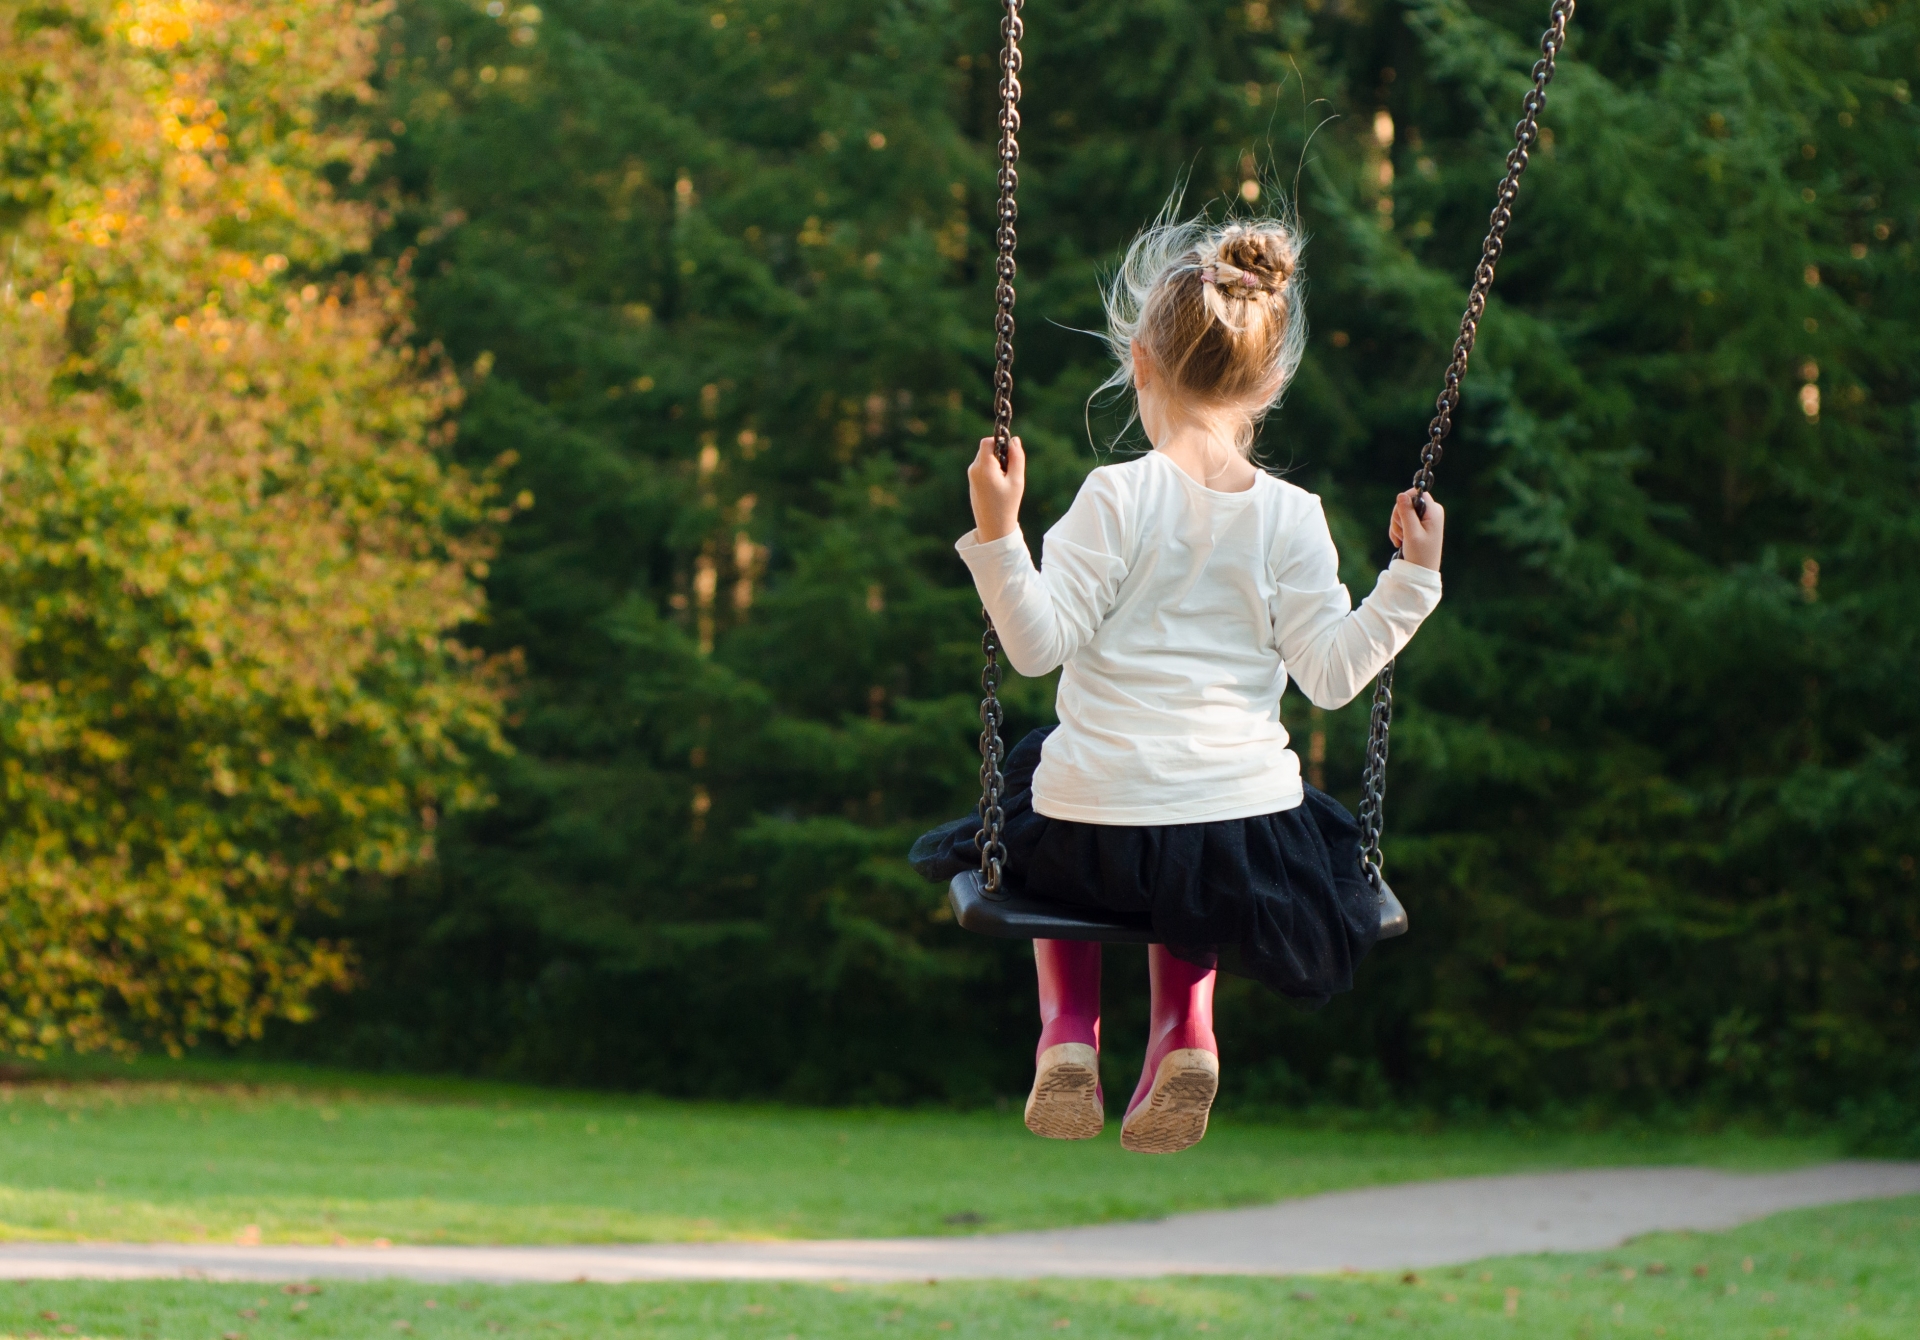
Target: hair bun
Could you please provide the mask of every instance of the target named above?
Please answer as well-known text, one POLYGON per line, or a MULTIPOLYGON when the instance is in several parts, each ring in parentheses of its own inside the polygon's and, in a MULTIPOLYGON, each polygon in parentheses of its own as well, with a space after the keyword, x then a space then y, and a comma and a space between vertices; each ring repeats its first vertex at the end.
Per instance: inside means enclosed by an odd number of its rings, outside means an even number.
POLYGON ((1219 243, 1217 257, 1237 270, 1256 276, 1269 291, 1284 286, 1294 273, 1298 262, 1295 239, 1286 230, 1233 226, 1224 231, 1219 243))
POLYGON ((1139 380, 1138 357, 1151 358, 1155 384, 1203 409, 1230 411, 1222 423, 1235 422, 1235 442, 1250 451, 1255 425, 1279 400, 1299 365, 1305 348, 1303 241, 1284 212, 1223 220, 1175 218, 1176 198, 1130 245, 1118 271, 1105 287, 1109 339, 1119 366, 1105 386, 1132 389, 1139 380))

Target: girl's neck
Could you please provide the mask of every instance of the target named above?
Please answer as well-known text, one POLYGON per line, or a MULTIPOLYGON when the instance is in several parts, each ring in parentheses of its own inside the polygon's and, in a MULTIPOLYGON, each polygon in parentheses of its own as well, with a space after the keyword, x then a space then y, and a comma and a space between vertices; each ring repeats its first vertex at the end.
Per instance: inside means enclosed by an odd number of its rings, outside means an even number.
POLYGON ((1143 415, 1143 426, 1153 447, 1203 487, 1221 492, 1243 492, 1254 487, 1258 471, 1236 445, 1234 434, 1216 423, 1190 418, 1177 419, 1157 414, 1150 417, 1143 415))

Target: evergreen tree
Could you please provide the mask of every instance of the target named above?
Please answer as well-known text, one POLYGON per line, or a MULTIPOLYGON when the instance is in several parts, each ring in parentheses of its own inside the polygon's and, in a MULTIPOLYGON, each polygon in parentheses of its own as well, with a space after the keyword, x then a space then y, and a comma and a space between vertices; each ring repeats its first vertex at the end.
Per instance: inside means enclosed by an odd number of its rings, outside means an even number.
MULTIPOLYGON (((971 803, 976 606, 948 544, 967 525, 961 469, 985 420, 996 5, 565 0, 543 8, 419 0, 396 16, 383 83, 398 129, 389 248, 416 257, 424 325, 470 371, 463 450, 519 453, 512 486, 534 496, 491 572, 485 646, 525 652, 526 678, 496 812, 450 836, 437 880, 355 913, 374 986, 335 1012, 354 1056, 697 1091, 876 1097, 1016 1091, 1031 1030, 1024 949, 961 937, 899 855, 914 831, 971 803)), ((1439 484, 1455 519, 1446 605, 1404 660, 1387 851, 1416 932, 1378 952, 1355 995, 1306 1020, 1242 985, 1223 996, 1233 1084, 1271 1099, 1446 1093, 1494 1103, 1686 1093, 1807 1105, 1909 1082, 1920 1065, 1920 907, 1915 874, 1913 592, 1900 567, 1915 526, 1915 19, 1912 7, 1785 0, 1689 9, 1647 0, 1579 14, 1439 484)), ((1307 231, 1313 346, 1287 405, 1262 436, 1262 459, 1328 499, 1350 584, 1363 595, 1386 555, 1382 521, 1422 438, 1546 6, 1430 0, 1400 6, 1062 0, 1030 12, 1023 144, 1019 427, 1034 457, 1029 534, 1039 534, 1123 424, 1085 399, 1103 375, 1096 276, 1179 181, 1191 208, 1294 196, 1307 231)), ((1329 787, 1353 799, 1365 704, 1320 718, 1288 701, 1301 744, 1325 735, 1329 787)), ((1051 683, 1013 683, 1015 728, 1047 719, 1051 683)))

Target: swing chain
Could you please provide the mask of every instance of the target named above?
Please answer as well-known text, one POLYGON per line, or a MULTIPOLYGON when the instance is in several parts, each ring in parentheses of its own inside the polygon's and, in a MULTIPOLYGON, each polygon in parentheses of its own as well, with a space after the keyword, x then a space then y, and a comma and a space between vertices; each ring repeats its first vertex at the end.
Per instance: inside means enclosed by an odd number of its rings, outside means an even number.
MULTIPOLYGON (((1540 42, 1541 55, 1532 69, 1532 85, 1523 102, 1523 116, 1514 128, 1514 149, 1510 150, 1460 328, 1413 481, 1416 511, 1424 518, 1427 498, 1460 397, 1460 389, 1500 258, 1522 176, 1539 135, 1538 122, 1576 0, 1553 0, 1549 25, 1540 42)), ((1388 660, 1377 680, 1372 700, 1369 735, 1365 753, 1361 804, 1357 818, 1360 831, 1363 870, 1378 895, 1385 890, 1381 844, 1388 742, 1393 709, 1394 661, 1388 660)))
POLYGON ((1364 874, 1377 895, 1384 895, 1383 857, 1381 851, 1386 767, 1393 706, 1392 688, 1396 661, 1390 659, 1378 674, 1372 699, 1369 733, 1365 751, 1361 804, 1356 819, 1360 831, 1361 863, 1364 874))
POLYGON ((1444 453, 1444 446, 1460 396, 1460 389, 1504 244, 1521 177, 1530 160, 1530 149, 1538 140, 1538 121, 1576 0, 1554 0, 1548 27, 1540 42, 1541 55, 1532 69, 1532 85, 1523 102, 1523 115, 1514 130, 1515 143, 1506 160, 1506 173, 1500 184, 1470 294, 1450 362, 1413 483, 1419 491, 1424 516, 1424 496, 1431 488, 1434 469, 1444 453))
MULTIPOLYGON (((996 248, 994 407, 994 451, 1003 468, 1007 462, 1011 433, 1014 351, 1018 173, 1022 55, 1019 43, 1025 32, 1021 15, 1025 0, 1003 0, 999 128, 996 248)), ((1000 731, 1005 717, 997 694, 1000 680, 999 643, 989 613, 982 611, 984 621, 980 751, 981 827, 978 834, 984 895, 999 900, 1006 850, 1003 838, 1004 742, 1000 731)))
POLYGON ((1004 825, 1003 793, 1004 789, 1004 741, 1000 731, 1005 717, 997 695, 1000 679, 999 647, 990 617, 983 611, 986 628, 982 640, 984 659, 981 683, 984 694, 979 713, 982 727, 980 742, 982 760, 980 772, 982 828, 978 836, 982 859, 983 884, 988 896, 998 896, 1006 852, 1001 836, 1004 825))
POLYGON ((1019 43, 1025 32, 1021 15, 1025 0, 1002 0, 1006 11, 1001 27, 1005 45, 1001 54, 998 173, 995 347, 994 397, 994 450, 1003 467, 1006 463, 1011 432, 1015 319, 1014 314, 1018 207, 1017 203, 1020 114, 1022 55, 1019 43))

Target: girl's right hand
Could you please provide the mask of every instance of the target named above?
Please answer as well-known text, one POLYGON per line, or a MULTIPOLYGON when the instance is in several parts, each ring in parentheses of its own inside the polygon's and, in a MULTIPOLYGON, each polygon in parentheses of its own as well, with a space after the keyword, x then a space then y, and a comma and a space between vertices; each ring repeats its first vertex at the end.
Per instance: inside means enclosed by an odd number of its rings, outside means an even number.
POLYGON ((1420 517, 1414 507, 1417 490, 1409 489, 1398 496, 1390 524, 1390 538, 1406 560, 1435 571, 1440 569, 1443 542, 1445 513, 1440 504, 1429 494, 1426 499, 1425 518, 1420 517))
POLYGON ((991 543, 1019 530, 1019 509, 1024 491, 1024 454, 1020 438, 1010 437, 1007 463, 1003 470, 994 450, 994 438, 981 438, 978 454, 968 471, 970 497, 980 543, 991 543))

